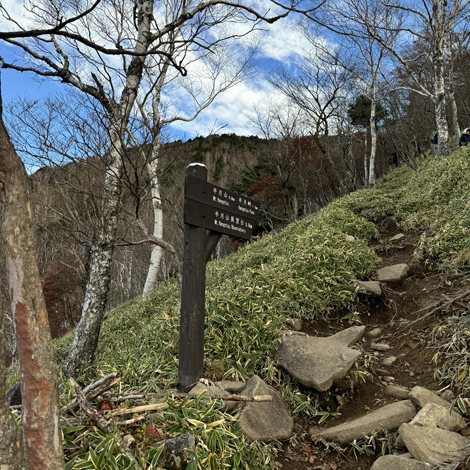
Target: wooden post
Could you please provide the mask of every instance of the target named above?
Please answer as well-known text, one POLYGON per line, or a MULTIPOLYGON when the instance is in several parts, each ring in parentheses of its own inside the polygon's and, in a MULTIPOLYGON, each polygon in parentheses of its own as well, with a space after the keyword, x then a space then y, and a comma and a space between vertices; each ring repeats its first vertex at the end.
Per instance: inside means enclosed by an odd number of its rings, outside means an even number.
MULTIPOLYGON (((186 391, 203 376, 204 338, 205 294, 206 237, 206 229, 184 223, 184 230, 183 272, 181 298, 181 314, 179 348, 178 388, 186 391)), ((190 164, 186 170, 186 176, 191 175, 200 179, 207 180, 207 168, 200 164, 190 164)))

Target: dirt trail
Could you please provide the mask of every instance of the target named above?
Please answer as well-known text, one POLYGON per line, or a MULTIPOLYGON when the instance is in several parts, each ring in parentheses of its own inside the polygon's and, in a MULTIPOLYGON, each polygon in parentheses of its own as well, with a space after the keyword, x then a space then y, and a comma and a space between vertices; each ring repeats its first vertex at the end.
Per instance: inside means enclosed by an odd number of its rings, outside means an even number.
MULTIPOLYGON (((421 322, 410 323, 432 310, 432 305, 452 299, 469 288, 460 277, 441 274, 437 269, 430 269, 422 265, 413 265, 407 278, 398 285, 382 285, 383 294, 381 298, 361 295, 355 307, 368 331, 374 328, 383 328, 383 335, 373 340, 364 338, 361 346, 371 359, 372 378, 365 383, 356 383, 353 389, 332 387, 322 398, 322 402, 327 403, 331 411, 339 411, 342 416, 327 419, 326 426, 332 426, 361 416, 396 400, 384 394, 385 386, 392 384, 412 388, 417 385, 436 390, 443 388, 434 378, 435 365, 432 361, 435 351, 429 348, 432 331, 436 318, 444 313, 441 309, 421 322), (384 352, 373 351, 370 346, 372 340, 391 345, 391 350, 384 352), (383 366, 382 361, 391 355, 398 358, 391 366, 383 366)), ((354 454, 350 446, 342 453, 318 443, 313 443, 306 433, 309 423, 305 422, 295 425, 299 443, 295 447, 285 444, 278 458, 278 466, 284 470, 369 470, 380 453, 380 448, 374 456, 354 454)), ((401 263, 411 264, 421 233, 408 231, 401 240, 391 242, 390 238, 401 232, 391 218, 386 218, 378 227, 381 238, 373 245, 377 253, 382 259, 378 268, 401 263)), ((352 326, 343 318, 349 311, 339 311, 325 320, 320 320, 304 326, 304 331, 310 335, 327 336, 352 326)))

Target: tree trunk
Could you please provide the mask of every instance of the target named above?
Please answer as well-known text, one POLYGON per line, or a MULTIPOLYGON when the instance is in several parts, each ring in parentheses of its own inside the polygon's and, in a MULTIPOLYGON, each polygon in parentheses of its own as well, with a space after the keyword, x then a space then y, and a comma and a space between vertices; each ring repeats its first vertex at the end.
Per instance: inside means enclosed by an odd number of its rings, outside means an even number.
POLYGON ((367 137, 367 132, 365 129, 364 134, 364 156, 363 160, 364 166, 364 186, 368 186, 369 176, 369 161, 367 149, 368 140, 367 137))
MULTIPOLYGON (((23 439, 27 462, 30 469, 64 469, 64 465, 59 418, 57 366, 52 345, 48 320, 38 268, 36 243, 27 176, 24 166, 14 149, 2 120, 0 121, 0 197, 4 206, 3 235, 5 242, 10 298, 16 329, 21 379, 21 389, 23 409, 23 439)), ((11 447, 2 438, 3 456, 7 465, 11 447)), ((0 432, 8 433, 6 441, 13 439, 17 445, 15 432, 9 433, 4 420, 0 432)), ((12 462, 11 467, 0 466, 0 468, 18 468, 12 462)), ((10 414, 7 409, 7 413, 2 412, 3 419, 10 414)), ((16 458, 21 461, 19 450, 16 458)), ((4 361, 0 369, 4 369, 4 361)), ((0 400, 3 404, 3 395, 0 400)))
POLYGON ((449 155, 450 151, 448 141, 449 138, 448 125, 446 114, 445 89, 444 76, 444 62, 442 54, 436 55, 433 57, 435 81, 434 87, 435 89, 433 99, 435 108, 437 132, 438 132, 438 155, 441 157, 445 157, 449 155))
POLYGON ((5 470, 20 470, 24 468, 22 464, 24 461, 24 447, 21 441, 20 429, 13 418, 11 412, 4 399, 6 392, 6 363, 4 337, 4 313, 2 307, 2 303, 0 300, 0 414, 2 418, 0 425, 0 469, 5 470))
MULTIPOLYGON (((158 164, 160 153, 160 131, 155 137, 155 140, 153 145, 151 161, 148 164, 148 171, 151 181, 151 188, 152 204, 154 216, 154 225, 153 234, 155 238, 163 239, 163 214, 161 202, 160 186, 158 176, 158 164)), ((147 298, 151 292, 155 289, 160 268, 163 252, 163 248, 153 244, 151 256, 150 264, 142 296, 143 299, 147 298)))
MULTIPOLYGON (((63 372, 66 377, 77 377, 88 367, 92 366, 106 306, 111 277, 111 270, 112 254, 114 249, 121 195, 121 178, 123 170, 124 135, 141 80, 145 60, 145 56, 134 56, 127 69, 126 82, 121 95, 120 102, 110 110, 110 127, 109 131, 110 145, 107 168, 103 192, 103 205, 97 242, 92 248, 90 267, 90 276, 87 284, 81 318, 77 328, 74 340, 68 355, 63 364, 63 372)), ((142 53, 146 52, 151 40, 150 27, 153 11, 153 1, 137 1, 138 7, 137 17, 139 22, 135 52, 142 53)))
POLYGON ((377 136, 376 113, 376 107, 375 90, 372 94, 371 104, 370 121, 371 144, 371 148, 369 160, 369 174, 368 183, 371 187, 375 186, 376 181, 375 174, 375 165, 377 142, 377 136))

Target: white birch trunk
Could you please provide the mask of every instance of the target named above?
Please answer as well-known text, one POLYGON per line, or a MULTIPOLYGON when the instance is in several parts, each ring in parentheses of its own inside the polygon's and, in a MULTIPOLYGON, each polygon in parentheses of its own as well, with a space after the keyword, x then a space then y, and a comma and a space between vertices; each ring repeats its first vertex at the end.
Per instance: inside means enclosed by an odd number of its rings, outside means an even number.
POLYGON ((445 157, 449 155, 450 151, 448 141, 449 137, 448 124, 446 113, 445 86, 444 75, 444 59, 441 50, 441 54, 435 53, 433 59, 435 82, 434 86, 435 90, 433 100, 435 108, 436 120, 436 124, 438 135, 438 157, 445 157))
MULTIPOLYGON (((119 104, 115 104, 110 120, 109 135, 110 139, 109 160, 107 167, 103 192, 103 201, 100 227, 96 242, 93 246, 91 251, 90 274, 86 289, 81 319, 77 327, 74 340, 68 355, 63 364, 63 375, 77 377, 88 367, 92 365, 107 301, 111 277, 111 264, 116 234, 121 195, 121 179, 123 168, 123 146, 124 134, 131 110, 134 104, 141 79, 145 56, 134 56, 127 70, 126 82, 122 92, 119 104)), ((135 52, 143 53, 148 49, 150 38, 150 26, 153 10, 153 1, 148 1, 137 2, 139 10, 137 16, 139 23, 135 52)))
POLYGON ((368 139, 367 138, 367 132, 365 129, 364 136, 364 155, 363 160, 364 158, 364 186, 368 186, 369 176, 369 162, 367 148, 368 139))
POLYGON ((371 148, 369 160, 369 177, 368 182, 369 186, 375 186, 376 181, 375 174, 375 164, 377 144, 377 136, 376 113, 376 104, 377 106, 375 87, 375 82, 372 86, 371 101, 370 122, 371 144, 371 148))
MULTIPOLYGON (((154 223, 153 234, 155 238, 163 239, 163 214, 161 202, 160 186, 158 176, 158 162, 160 150, 160 132, 156 138, 158 142, 154 142, 152 153, 152 157, 148 165, 148 170, 151 181, 151 193, 154 218, 154 223)), ((143 299, 147 298, 157 285, 157 281, 163 255, 163 248, 154 244, 152 247, 150 263, 148 272, 142 295, 143 299)))

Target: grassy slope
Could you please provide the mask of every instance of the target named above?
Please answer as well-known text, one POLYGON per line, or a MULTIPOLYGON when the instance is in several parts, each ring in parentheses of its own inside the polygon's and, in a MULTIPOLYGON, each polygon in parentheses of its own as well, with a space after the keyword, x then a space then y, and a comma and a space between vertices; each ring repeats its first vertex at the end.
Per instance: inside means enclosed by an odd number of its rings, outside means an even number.
MULTIPOLYGON (((277 367, 273 359, 279 340, 279 334, 290 317, 313 319, 337 308, 350 306, 356 297, 355 280, 368 278, 373 272, 377 257, 366 243, 378 235, 374 224, 359 215, 363 209, 373 208, 377 220, 392 214, 404 229, 425 228, 417 256, 436 261, 448 268, 457 270, 470 264, 470 166, 470 149, 456 152, 444 161, 431 157, 420 160, 417 173, 404 166, 389 175, 386 182, 373 189, 365 189, 335 201, 319 213, 292 224, 279 234, 266 236, 225 259, 209 263, 207 276, 205 348, 206 374, 208 378, 246 378, 255 373, 279 388, 294 415, 312 415, 316 413, 314 394, 299 394, 288 376, 277 367), (346 234, 356 237, 354 242, 346 241, 346 234)), ((177 369, 179 314, 178 292, 172 283, 164 286, 146 301, 132 300, 109 312, 102 328, 96 359, 96 369, 102 374, 117 370, 124 372, 123 382, 129 386, 157 383, 161 386, 175 384, 177 369)), ((235 423, 226 424, 233 432, 232 453, 226 451, 221 458, 221 443, 210 449, 215 457, 237 469, 235 453, 250 461, 250 468, 269 468, 274 449, 265 446, 265 463, 256 464, 253 452, 240 435, 235 423)), ((199 465, 202 469, 209 458, 204 446, 208 437, 200 434, 199 465)), ((59 357, 64 354, 72 339, 65 338, 56 344, 59 357)), ((202 405, 186 404, 198 417, 202 405)), ((182 417, 179 431, 192 427, 182 417)), ((255 444, 258 453, 262 448, 255 444)))

